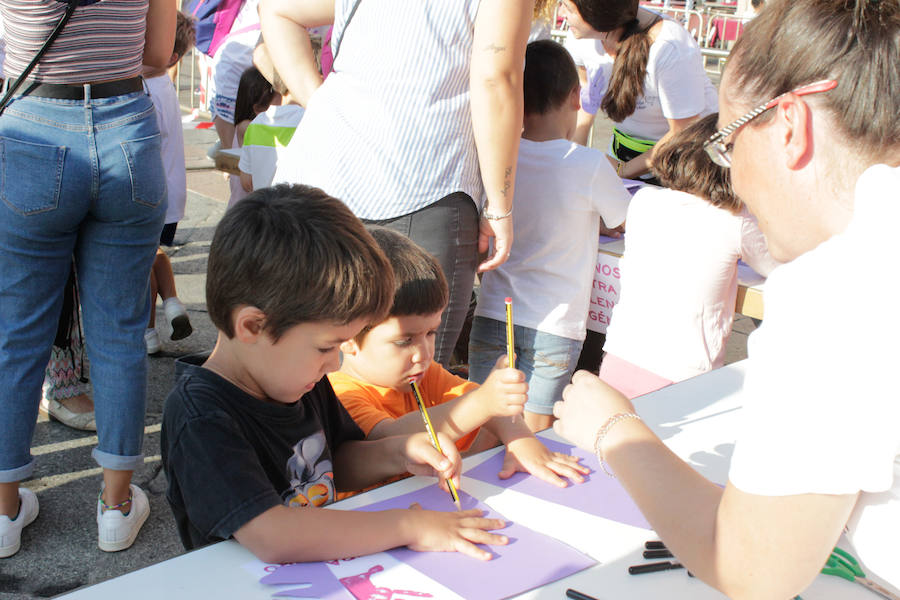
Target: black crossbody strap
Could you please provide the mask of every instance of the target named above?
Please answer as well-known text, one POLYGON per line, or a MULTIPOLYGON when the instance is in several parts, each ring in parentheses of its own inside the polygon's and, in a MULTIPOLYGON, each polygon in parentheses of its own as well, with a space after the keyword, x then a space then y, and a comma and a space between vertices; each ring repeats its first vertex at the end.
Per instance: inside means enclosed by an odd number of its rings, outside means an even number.
POLYGON ((30 63, 26 67, 16 80, 10 84, 4 96, 0 102, 0 114, 4 110, 7 104, 14 94, 32 71, 40 60, 49 49, 52 44, 58 37, 80 4, 80 0, 68 0, 68 4, 65 13, 49 36, 30 63))

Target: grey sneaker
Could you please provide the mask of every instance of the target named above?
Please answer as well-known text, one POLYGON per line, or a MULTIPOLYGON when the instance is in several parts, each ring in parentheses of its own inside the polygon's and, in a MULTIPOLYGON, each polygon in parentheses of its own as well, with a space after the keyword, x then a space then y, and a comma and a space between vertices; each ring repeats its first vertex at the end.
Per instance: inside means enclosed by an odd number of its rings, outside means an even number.
POLYGON ((130 512, 126 516, 119 510, 113 510, 109 509, 104 512, 99 498, 97 504, 98 544, 100 549, 107 552, 115 552, 129 548, 134 542, 142 526, 149 515, 149 502, 143 490, 132 483, 130 487, 132 500, 130 512))
POLYGON ((39 509, 38 500, 34 492, 29 489, 20 486, 18 492, 20 503, 19 513, 14 520, 5 515, 0 516, 0 558, 11 557, 19 551, 21 544, 21 531, 38 517, 39 509))

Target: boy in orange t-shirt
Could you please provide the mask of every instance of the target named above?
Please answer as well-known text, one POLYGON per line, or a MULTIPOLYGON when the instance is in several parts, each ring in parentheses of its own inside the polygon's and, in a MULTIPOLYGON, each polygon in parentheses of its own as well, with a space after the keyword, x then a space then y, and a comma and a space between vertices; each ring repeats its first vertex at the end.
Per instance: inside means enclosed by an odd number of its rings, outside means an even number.
POLYGON ((531 432, 522 419, 509 418, 522 413, 527 397, 527 386, 523 372, 507 367, 507 357, 501 357, 482 387, 454 375, 433 360, 435 335, 448 300, 448 287, 440 266, 434 258, 409 239, 389 229, 375 226, 369 230, 389 259, 395 274, 395 301, 386 320, 364 329, 358 336, 341 344, 343 360, 340 370, 328 375, 339 399, 369 439, 423 431, 423 424, 410 385, 410 381, 417 381, 434 427, 455 441, 460 451, 472 453, 492 447, 500 441, 506 445, 506 457, 498 477, 506 479, 518 471, 528 472, 560 487, 568 485, 563 477, 579 483, 590 470, 580 465, 575 457, 549 451, 531 432))

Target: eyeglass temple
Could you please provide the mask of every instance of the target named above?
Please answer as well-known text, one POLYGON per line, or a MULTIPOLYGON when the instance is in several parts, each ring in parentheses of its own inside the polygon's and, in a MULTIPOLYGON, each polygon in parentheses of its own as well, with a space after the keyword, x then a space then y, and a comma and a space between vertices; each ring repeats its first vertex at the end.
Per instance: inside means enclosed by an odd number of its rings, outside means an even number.
POLYGON ((767 110, 776 106, 783 97, 789 94, 793 94, 800 96, 827 91, 834 89, 837 85, 837 80, 820 80, 820 81, 805 85, 781 94, 769 101, 756 107, 751 111, 718 132, 714 137, 720 140, 726 137, 745 124, 767 110))

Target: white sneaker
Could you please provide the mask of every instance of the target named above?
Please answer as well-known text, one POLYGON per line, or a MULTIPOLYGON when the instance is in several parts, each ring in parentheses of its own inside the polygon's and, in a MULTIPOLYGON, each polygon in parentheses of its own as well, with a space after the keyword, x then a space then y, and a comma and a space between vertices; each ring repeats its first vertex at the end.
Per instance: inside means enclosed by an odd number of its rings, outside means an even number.
POLYGON ((34 492, 29 489, 20 486, 18 492, 20 503, 19 513, 14 520, 5 515, 0 516, 0 558, 11 557, 19 551, 21 544, 21 533, 24 527, 30 524, 37 518, 39 511, 38 500, 34 492))
POLYGON ((161 348, 161 342, 158 334, 155 328, 147 328, 144 335, 147 354, 150 355, 160 352, 161 348))
POLYGON ((164 312, 172 330, 171 336, 171 340, 179 340, 188 337, 193 331, 186 309, 178 298, 173 296, 163 301, 163 306, 164 312))
POLYGON ((97 504, 98 544, 100 549, 107 552, 115 552, 129 548, 134 542, 150 511, 149 502, 143 490, 132 483, 130 487, 132 500, 129 514, 125 515, 119 510, 108 510, 104 512, 99 498, 97 504))

